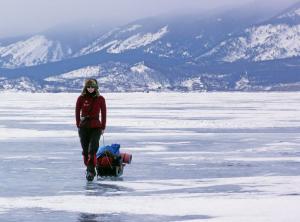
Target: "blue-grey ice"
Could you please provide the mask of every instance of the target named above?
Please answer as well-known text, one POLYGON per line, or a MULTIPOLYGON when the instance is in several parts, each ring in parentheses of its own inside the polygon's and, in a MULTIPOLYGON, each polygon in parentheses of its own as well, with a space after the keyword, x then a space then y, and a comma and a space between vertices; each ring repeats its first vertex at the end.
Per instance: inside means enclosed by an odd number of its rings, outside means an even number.
POLYGON ((300 93, 275 93, 108 93, 103 95, 107 99, 108 114, 107 129, 105 133, 105 144, 120 143, 122 150, 133 154, 132 164, 125 166, 123 177, 116 179, 107 178, 88 183, 85 179, 80 145, 75 124, 74 113, 77 94, 48 94, 4 93, 0 94, 0 221, 28 221, 32 222, 45 221, 77 221, 81 222, 94 221, 190 221, 229 222, 268 221, 300 221, 299 205, 300 201, 300 119, 300 93))

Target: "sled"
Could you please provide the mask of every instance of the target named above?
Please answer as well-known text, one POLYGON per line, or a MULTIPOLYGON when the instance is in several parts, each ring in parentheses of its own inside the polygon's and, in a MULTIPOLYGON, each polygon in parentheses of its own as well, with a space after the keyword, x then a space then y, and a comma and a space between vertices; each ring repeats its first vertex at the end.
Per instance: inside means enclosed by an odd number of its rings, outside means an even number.
POLYGON ((120 145, 116 144, 111 145, 113 146, 109 146, 101 147, 97 153, 97 160, 96 167, 97 177, 120 177, 123 173, 124 168, 126 164, 130 164, 132 159, 132 155, 128 153, 120 153, 119 151, 120 145), (118 145, 117 149, 112 149, 114 145, 118 145))

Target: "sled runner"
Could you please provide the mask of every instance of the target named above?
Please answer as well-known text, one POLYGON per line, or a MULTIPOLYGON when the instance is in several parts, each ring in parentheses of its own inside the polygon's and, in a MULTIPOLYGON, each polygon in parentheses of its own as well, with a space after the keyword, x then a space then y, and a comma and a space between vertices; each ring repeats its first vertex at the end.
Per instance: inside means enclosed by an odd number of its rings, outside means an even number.
POLYGON ((122 175, 123 174, 123 170, 126 164, 130 164, 132 159, 132 155, 127 153, 121 153, 119 150, 121 145, 117 144, 113 144, 109 146, 103 146, 99 148, 97 153, 96 156, 97 160, 96 167, 97 176, 100 177, 118 177, 122 175))

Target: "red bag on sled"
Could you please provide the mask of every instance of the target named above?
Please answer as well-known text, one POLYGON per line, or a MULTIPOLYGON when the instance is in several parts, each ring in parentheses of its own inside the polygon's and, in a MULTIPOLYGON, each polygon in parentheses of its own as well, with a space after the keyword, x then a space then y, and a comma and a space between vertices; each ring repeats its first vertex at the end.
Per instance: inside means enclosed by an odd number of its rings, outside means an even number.
POLYGON ((118 144, 113 144, 110 146, 104 146, 100 148, 99 149, 97 153, 97 161, 96 168, 98 176, 102 177, 105 176, 113 176, 117 177, 122 175, 124 167, 126 164, 130 164, 132 159, 132 155, 128 153, 120 153, 119 151, 120 145, 118 144))

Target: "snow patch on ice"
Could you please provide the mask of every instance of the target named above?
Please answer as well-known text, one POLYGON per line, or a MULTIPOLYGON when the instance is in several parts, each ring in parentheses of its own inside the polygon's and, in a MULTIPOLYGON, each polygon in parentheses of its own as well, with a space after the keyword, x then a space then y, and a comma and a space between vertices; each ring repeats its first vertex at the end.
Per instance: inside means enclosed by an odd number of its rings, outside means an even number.
POLYGON ((179 167, 186 166, 197 166, 197 164, 189 163, 170 163, 167 165, 172 166, 176 166, 174 167, 181 166, 179 167))
POLYGON ((276 161, 285 162, 300 162, 300 157, 233 157, 231 158, 225 158, 226 160, 235 161, 239 161, 256 162, 272 162, 276 161))
POLYGON ((29 170, 36 170, 40 171, 41 169, 41 171, 46 170, 48 169, 46 168, 37 167, 33 168, 26 168, 29 170))
POLYGON ((6 128, 0 128, 0 136, 1 134, 0 140, 20 139, 29 138, 54 138, 52 137, 62 138, 73 137, 77 135, 76 132, 69 130, 45 130, 45 131, 30 129, 7 128, 6 128))
POLYGON ((133 147, 122 147, 122 149, 130 151, 147 151, 147 152, 151 151, 155 152, 164 151, 168 150, 168 148, 164 146, 152 145, 147 145, 149 146, 133 147))

